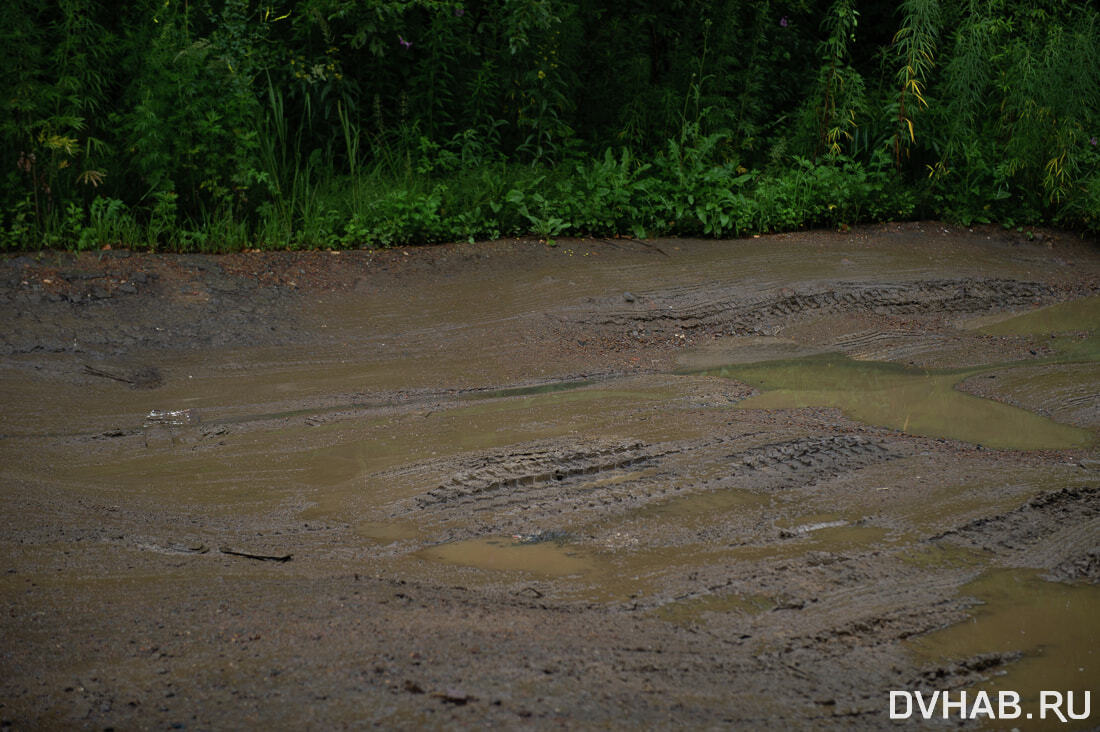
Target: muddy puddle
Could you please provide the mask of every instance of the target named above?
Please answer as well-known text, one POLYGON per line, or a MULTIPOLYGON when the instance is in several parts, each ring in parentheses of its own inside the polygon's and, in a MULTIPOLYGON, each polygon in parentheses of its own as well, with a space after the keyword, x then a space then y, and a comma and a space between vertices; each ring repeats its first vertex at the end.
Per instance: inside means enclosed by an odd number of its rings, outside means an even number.
MULTIPOLYGON (((1095 694, 1100 685, 1100 589, 1096 585, 1066 584, 1043 580, 1037 571, 994 570, 961 588, 960 592, 978 602, 966 621, 913 640, 909 646, 920 663, 941 663, 946 659, 963 660, 985 654, 1004 657, 1008 663, 993 664, 986 681, 968 688, 972 695, 985 690, 993 699, 1002 690, 1019 692, 1021 709, 1035 717, 1026 723, 1026 729, 1094 729, 1096 723, 1087 718, 1075 720, 1069 716, 1069 692, 1073 693, 1075 710, 1080 718, 1085 708, 1085 693, 1091 691, 1095 705, 1095 694), (1040 695, 1043 690, 1057 690, 1065 701, 1061 707, 1066 722, 1051 713, 1045 721, 1039 719, 1040 695)), ((983 728, 998 729, 998 724, 986 724, 983 728)))
POLYGON ((1094 332, 1100 328, 1100 297, 1094 296, 1041 308, 1022 314, 1009 313, 980 316, 962 321, 960 325, 965 328, 978 330, 984 334, 996 336, 1049 335, 1088 331, 1094 332))
POLYGON ((823 355, 797 359, 724 367, 708 372, 717 376, 736 379, 760 389, 762 393, 738 403, 740 409, 793 409, 811 407, 837 407, 855 419, 916 435, 951 438, 994 448, 1011 449, 1064 449, 1088 446, 1094 438, 1091 432, 1058 423, 1028 411, 961 392, 954 387, 975 371, 969 370, 943 372, 917 369, 896 364, 855 361, 841 355, 823 355))

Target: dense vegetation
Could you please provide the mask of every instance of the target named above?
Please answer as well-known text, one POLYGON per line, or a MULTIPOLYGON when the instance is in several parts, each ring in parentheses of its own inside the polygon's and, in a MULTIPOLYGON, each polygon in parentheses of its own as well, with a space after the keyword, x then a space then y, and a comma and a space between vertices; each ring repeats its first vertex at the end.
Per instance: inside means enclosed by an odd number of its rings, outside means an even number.
POLYGON ((692 0, 142 0, 132 2, 7 0, 0 12, 6 71, 1 77, 0 249, 118 245, 164 249, 377 246, 530 233, 541 235, 677 234, 710 236, 916 217, 1022 225, 1041 222, 1100 231, 1100 16, 1091 3, 1066 0, 905 0, 901 2, 692 0))

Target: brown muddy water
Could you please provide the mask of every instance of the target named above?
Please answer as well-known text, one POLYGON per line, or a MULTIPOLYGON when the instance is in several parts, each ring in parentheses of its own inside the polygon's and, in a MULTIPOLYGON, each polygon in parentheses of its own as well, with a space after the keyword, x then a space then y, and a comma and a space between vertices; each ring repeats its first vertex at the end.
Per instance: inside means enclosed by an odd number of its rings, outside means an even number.
POLYGON ((1032 711, 1031 727, 1037 729, 1091 729, 1095 724, 1087 718, 1074 720, 1071 711, 1080 717, 1085 711, 1085 694, 1095 692, 1100 665, 1097 620, 1100 615, 1100 589, 1095 585, 1068 584, 1044 581, 1033 571, 993 570, 962 588, 979 602, 966 621, 915 639, 911 645, 919 658, 932 659, 953 655, 963 658, 987 654, 1018 654, 1019 658, 987 681, 973 688, 973 692, 985 691, 993 697, 1001 690, 1019 692, 1021 708, 1039 710, 1042 691, 1058 690, 1067 701, 1062 718, 1052 713, 1047 720, 1040 720, 1038 711, 1032 711), (1072 707, 1068 704, 1070 691, 1076 696, 1072 707))
POLYGON ((6 600, 0 716, 11 727, 534 727, 651 726, 865 728, 928 723, 889 721, 889 690, 1016 690, 1029 709, 1041 690, 1096 691, 1100 677, 1100 485, 1100 257, 1095 244, 1060 235, 1039 246, 994 230, 970 232, 927 224, 725 242, 504 242, 408 252, 306 255, 277 265, 311 288, 259 288, 231 260, 73 260, 68 269, 122 279, 110 266, 157 272, 136 295, 99 300, 33 298, 33 283, 62 276, 40 263, 5 263, 5 354, 0 362, 0 465, 6 600))
MULTIPOLYGON (((843 356, 828 355, 798 359, 724 367, 708 373, 748 383, 764 392, 737 404, 742 409, 789 409, 811 407, 837 407, 854 419, 915 435, 950 438, 995 448, 1031 450, 1038 449, 1064 449, 1089 446, 1095 437, 1092 432, 1056 422, 1029 411, 961 392, 954 387, 965 378, 980 375, 989 368, 939 371, 916 369, 891 363, 855 361, 843 356)), ((1068 380, 1089 389, 1088 381, 1070 376, 1068 380)))

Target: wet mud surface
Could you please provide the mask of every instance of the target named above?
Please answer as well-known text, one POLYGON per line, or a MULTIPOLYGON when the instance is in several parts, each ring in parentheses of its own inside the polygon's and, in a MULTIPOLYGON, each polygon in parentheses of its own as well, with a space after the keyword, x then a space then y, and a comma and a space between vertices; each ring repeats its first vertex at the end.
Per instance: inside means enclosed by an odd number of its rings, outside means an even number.
MULTIPOLYGON (((119 252, 0 259, 0 521, 2 525, 0 724, 17 729, 558 727, 917 728, 932 723, 890 721, 889 690, 1017 690, 1027 711, 1043 689, 1097 691, 1100 670, 1100 247, 1054 231, 1035 244, 1014 233, 922 223, 722 242, 506 241, 405 251, 174 256, 119 252)), ((1093 728, 1100 712, 1058 729, 1093 728)))

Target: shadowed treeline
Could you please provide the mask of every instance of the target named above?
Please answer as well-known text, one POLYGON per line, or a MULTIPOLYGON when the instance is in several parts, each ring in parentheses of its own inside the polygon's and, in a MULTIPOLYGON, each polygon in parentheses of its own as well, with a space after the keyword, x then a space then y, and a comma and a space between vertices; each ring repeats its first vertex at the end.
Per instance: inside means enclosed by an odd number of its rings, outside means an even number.
POLYGON ((1100 229, 1100 22, 1092 2, 1059 0, 761 2, 672 0, 356 0, 141 0, 120 4, 86 0, 9 0, 0 10, 6 73, 0 76, 0 249, 118 245, 172 250, 380 246, 531 233, 544 237, 585 234, 730 236, 751 232, 917 217, 1100 229))

